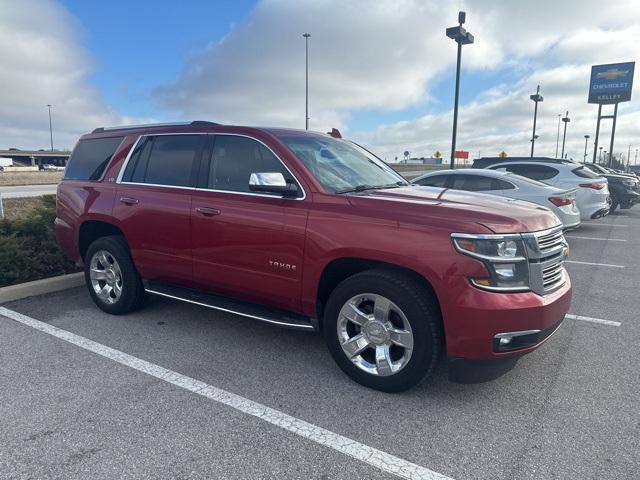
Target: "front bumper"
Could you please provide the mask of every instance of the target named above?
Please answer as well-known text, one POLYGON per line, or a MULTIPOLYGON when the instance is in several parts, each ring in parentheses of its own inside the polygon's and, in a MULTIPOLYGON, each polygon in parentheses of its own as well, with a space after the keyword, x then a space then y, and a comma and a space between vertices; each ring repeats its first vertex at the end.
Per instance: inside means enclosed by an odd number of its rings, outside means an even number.
POLYGON ((565 271, 566 280, 563 286, 551 293, 542 296, 533 292, 513 293, 497 293, 480 290, 472 286, 466 278, 459 277, 454 288, 450 288, 452 302, 443 310, 447 351, 449 357, 471 360, 489 360, 521 355, 535 350, 555 332, 565 315, 569 310, 572 292, 571 281, 565 271), (494 349, 495 340, 497 335, 513 332, 524 332, 535 331, 535 335, 525 336, 520 341, 513 344, 516 348, 501 351, 494 349))
POLYGON ((626 191, 620 201, 621 208, 629 208, 635 204, 640 202, 640 193, 630 189, 626 191))

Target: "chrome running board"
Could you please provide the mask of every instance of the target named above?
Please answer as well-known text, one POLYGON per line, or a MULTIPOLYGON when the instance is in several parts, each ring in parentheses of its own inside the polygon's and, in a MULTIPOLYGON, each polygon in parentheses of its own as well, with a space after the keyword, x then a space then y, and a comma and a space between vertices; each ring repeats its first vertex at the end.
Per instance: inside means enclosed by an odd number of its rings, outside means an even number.
POLYGON ((288 328, 300 330, 315 330, 309 318, 298 314, 282 310, 274 309, 257 304, 190 289, 173 285, 143 280, 144 289, 148 293, 165 297, 221 311, 288 328))

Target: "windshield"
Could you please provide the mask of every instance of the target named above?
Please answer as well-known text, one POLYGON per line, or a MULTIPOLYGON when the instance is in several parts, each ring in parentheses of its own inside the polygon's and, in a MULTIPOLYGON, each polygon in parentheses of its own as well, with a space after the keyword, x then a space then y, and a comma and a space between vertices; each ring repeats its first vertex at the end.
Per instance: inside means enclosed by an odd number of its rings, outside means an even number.
POLYGON ((344 193, 379 188, 389 188, 408 184, 403 178, 383 162, 364 149, 348 141, 333 138, 310 135, 284 136, 280 138, 304 164, 326 191, 333 193, 344 193))

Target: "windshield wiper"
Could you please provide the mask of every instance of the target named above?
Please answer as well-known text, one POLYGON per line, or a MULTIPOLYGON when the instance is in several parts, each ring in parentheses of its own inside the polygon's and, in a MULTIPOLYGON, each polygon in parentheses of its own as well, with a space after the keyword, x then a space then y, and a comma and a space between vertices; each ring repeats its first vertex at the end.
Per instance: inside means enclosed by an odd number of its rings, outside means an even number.
POLYGON ((394 183, 382 185, 375 186, 363 184, 359 185, 349 189, 341 190, 334 193, 341 194, 357 192, 363 192, 361 191, 380 189, 396 188, 407 185, 405 182, 399 181, 394 183))

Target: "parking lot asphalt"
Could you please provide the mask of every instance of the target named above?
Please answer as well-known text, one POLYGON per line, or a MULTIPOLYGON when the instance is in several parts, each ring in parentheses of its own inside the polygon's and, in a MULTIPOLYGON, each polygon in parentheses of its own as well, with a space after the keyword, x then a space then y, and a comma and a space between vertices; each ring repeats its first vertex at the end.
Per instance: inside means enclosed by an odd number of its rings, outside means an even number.
MULTIPOLYGON (((469 386, 448 382, 446 365, 439 366, 431 380, 401 394, 387 394, 363 388, 347 378, 333 362, 319 335, 282 329, 195 306, 157 298, 144 310, 123 317, 107 316, 94 306, 84 288, 4 304, 7 308, 127 354, 235 394, 452 479, 637 479, 640 465, 640 357, 637 352, 640 341, 638 286, 640 278, 640 207, 590 222, 567 234, 571 248, 570 263, 566 263, 575 289, 570 313, 583 319, 568 318, 559 331, 540 349, 522 358, 513 370, 494 381, 469 386), (618 326, 597 321, 620 322, 618 326)), ((144 373, 0 315, 0 478, 312 478, 323 479, 394 478, 393 473, 252 415, 144 373)))

